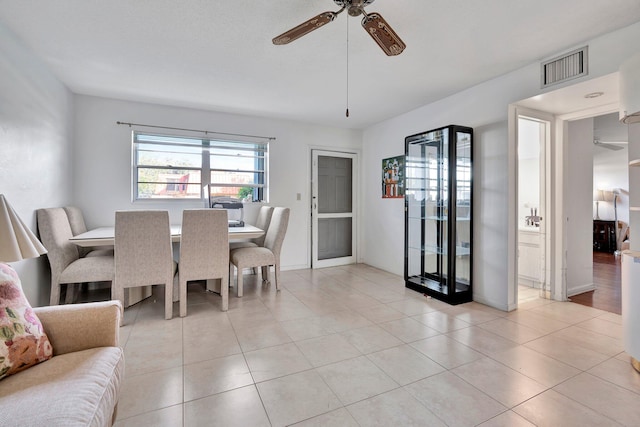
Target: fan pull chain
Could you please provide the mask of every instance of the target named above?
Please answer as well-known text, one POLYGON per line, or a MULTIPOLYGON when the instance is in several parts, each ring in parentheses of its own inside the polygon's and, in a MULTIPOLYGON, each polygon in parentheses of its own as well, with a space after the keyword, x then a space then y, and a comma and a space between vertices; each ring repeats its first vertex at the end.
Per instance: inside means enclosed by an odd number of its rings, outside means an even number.
POLYGON ((349 21, 348 16, 346 20, 347 22, 347 27, 346 25, 347 30, 346 41, 346 116, 348 119, 349 115, 349 21))

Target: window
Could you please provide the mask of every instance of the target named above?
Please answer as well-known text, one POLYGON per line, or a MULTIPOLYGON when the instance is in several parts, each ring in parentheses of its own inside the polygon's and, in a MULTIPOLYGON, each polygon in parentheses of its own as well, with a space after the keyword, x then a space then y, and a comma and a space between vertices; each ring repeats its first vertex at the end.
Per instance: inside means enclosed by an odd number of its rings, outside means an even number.
POLYGON ((134 200, 165 199, 202 199, 202 188, 208 184, 212 197, 223 196, 256 201, 266 201, 267 183, 268 143, 153 134, 133 131, 133 188, 134 200))

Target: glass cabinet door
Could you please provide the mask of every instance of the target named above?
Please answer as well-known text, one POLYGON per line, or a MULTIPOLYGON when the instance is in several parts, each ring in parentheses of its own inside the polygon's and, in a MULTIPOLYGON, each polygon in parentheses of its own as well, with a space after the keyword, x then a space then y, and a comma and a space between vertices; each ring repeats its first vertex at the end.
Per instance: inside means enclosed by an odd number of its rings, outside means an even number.
POLYGON ((471 169, 471 135, 467 132, 456 132, 456 168, 455 173, 456 189, 455 200, 456 206, 455 231, 456 235, 455 244, 455 264, 456 284, 455 288, 456 292, 467 291, 470 284, 471 274, 471 169))
POLYGON ((405 166, 405 278, 407 286, 445 300, 449 298, 460 302, 470 296, 471 276, 471 164, 472 157, 471 129, 451 126, 407 137, 405 141, 405 166))

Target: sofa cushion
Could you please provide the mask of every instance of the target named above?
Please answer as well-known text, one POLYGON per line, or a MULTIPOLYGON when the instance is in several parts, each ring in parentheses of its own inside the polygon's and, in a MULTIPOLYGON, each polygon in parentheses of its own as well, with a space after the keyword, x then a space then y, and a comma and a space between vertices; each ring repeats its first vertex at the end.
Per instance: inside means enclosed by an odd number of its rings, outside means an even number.
POLYGON ((0 379, 28 368, 36 364, 51 359, 53 352, 52 347, 40 321, 33 311, 23 292, 20 280, 16 272, 9 265, 0 263, 0 379))
POLYGON ((0 382, 0 425, 41 426, 111 426, 114 408, 117 402, 118 391, 124 375, 124 358, 122 349, 118 347, 100 347, 56 356, 17 375, 9 376, 0 382))

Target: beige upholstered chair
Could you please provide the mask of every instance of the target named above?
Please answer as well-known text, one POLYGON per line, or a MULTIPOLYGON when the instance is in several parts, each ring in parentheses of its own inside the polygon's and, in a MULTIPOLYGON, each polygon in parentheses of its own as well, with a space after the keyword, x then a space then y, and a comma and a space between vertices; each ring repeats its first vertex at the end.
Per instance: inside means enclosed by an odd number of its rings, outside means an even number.
MULTIPOLYGON (((72 206, 63 207, 67 215, 73 236, 81 234, 87 231, 87 229, 82 212, 79 208, 72 206)), ((80 257, 93 256, 113 256, 114 254, 113 249, 96 249, 92 248, 78 247, 80 257)))
POLYGON ((114 299, 120 300, 124 308, 124 296, 126 288, 159 285, 165 285, 165 319, 171 319, 173 314, 173 283, 178 264, 174 263, 168 212, 157 210, 139 210, 137 211, 116 211, 115 218, 115 281, 114 285, 115 295, 114 299))
MULTIPOLYGON (((273 211, 272 218, 266 233, 264 243, 264 247, 248 247, 235 249, 230 252, 230 277, 232 277, 234 264, 237 268, 237 296, 242 298, 243 292, 243 269, 245 268, 269 266, 273 265, 275 272, 275 281, 276 289, 280 290, 280 253, 288 224, 290 208, 275 207, 273 211)), ((263 270, 263 281, 269 281, 269 267, 263 270)))
POLYGON ((71 295, 72 289, 69 284, 89 282, 112 282, 114 278, 114 256, 97 256, 86 258, 80 258, 77 246, 68 241, 73 236, 68 218, 63 208, 38 209, 37 214, 38 227, 41 239, 48 252, 47 256, 51 267, 51 290, 50 305, 59 305, 61 284, 67 284, 67 293, 71 295))
POLYGON ((199 209, 197 210, 184 210, 183 214, 180 247, 180 255, 179 268, 180 316, 184 317, 187 313, 187 282, 192 280, 215 279, 221 279, 221 285, 222 311, 228 311, 228 295, 229 249, 228 214, 226 210, 220 209, 199 209))
MULTIPOLYGON (((117 301, 98 302, 50 307, 34 307, 33 311, 39 318, 53 348, 53 357, 49 360, 4 378, 0 382, 0 426, 86 426, 105 427, 114 425, 121 388, 125 378, 125 358, 119 339, 121 308, 117 301)), ((27 355, 36 349, 27 345, 27 355)))
MULTIPOLYGON (((266 206, 262 206, 259 211, 256 221, 255 225, 256 227, 266 231, 268 228, 272 217, 273 211, 273 207, 266 206)), ((249 240, 244 242, 232 242, 229 244, 230 250, 232 250, 244 247, 248 247, 263 246, 266 235, 266 233, 261 236, 249 240)))

